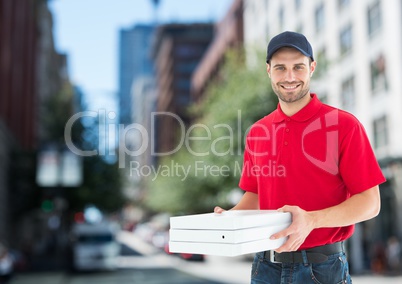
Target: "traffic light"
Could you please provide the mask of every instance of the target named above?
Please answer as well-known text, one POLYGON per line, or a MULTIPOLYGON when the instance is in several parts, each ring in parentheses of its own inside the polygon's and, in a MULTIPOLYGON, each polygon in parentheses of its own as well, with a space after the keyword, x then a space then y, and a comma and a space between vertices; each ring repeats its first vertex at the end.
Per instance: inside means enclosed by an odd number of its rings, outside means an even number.
POLYGON ((54 207, 54 205, 53 201, 49 199, 46 199, 42 201, 41 206, 42 211, 46 212, 50 212, 53 211, 54 207))

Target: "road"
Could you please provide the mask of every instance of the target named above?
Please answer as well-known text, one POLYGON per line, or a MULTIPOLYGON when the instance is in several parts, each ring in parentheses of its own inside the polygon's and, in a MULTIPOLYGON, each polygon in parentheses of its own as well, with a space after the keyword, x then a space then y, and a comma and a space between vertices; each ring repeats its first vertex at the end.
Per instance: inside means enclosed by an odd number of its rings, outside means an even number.
MULTIPOLYGON (((105 272, 79 273, 54 272, 50 273, 40 273, 18 274, 14 278, 9 284, 117 284, 129 284, 133 283, 144 284, 249 284, 250 278, 251 259, 243 257, 226 257, 208 256, 204 262, 186 261, 175 256, 171 256, 164 253, 141 241, 130 233, 122 232, 119 236, 120 242, 124 244, 125 251, 131 250, 135 253, 123 253, 119 260, 119 269, 115 271, 105 272)), ((377 275, 368 275, 364 276, 353 276, 353 284, 395 283, 393 284, 402 283, 402 276, 396 277, 388 277, 377 275)))

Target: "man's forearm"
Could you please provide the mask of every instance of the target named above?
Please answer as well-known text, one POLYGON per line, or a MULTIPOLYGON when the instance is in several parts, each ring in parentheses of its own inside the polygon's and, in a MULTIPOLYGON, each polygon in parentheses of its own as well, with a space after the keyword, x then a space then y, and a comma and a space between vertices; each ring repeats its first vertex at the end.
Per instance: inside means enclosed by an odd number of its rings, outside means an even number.
POLYGON ((379 213, 380 207, 379 187, 377 186, 355 195, 338 205, 321 210, 313 211, 306 211, 297 206, 292 206, 286 205, 278 210, 285 212, 292 212, 292 224, 287 228, 271 236, 270 239, 277 239, 283 237, 289 236, 289 240, 275 251, 279 252, 288 251, 293 251, 297 250, 311 232, 313 230, 318 228, 333 227, 341 227, 350 225, 373 218, 379 213))
POLYGON ((258 196, 257 194, 250 192, 245 192, 241 200, 230 210, 254 210, 259 209, 259 205, 258 196))
POLYGON ((379 187, 377 186, 355 195, 338 205, 321 210, 308 212, 308 214, 313 218, 314 228, 337 227, 342 227, 368 220, 378 215, 380 208, 380 200, 379 187))

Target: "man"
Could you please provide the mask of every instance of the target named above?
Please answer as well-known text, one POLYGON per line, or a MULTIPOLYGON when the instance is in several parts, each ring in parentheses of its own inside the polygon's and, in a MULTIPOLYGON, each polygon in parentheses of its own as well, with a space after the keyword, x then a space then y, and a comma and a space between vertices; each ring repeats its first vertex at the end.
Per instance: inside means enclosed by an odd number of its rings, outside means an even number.
MULTIPOLYGON (((343 242, 353 234, 354 224, 375 217, 380 211, 379 185, 385 181, 363 127, 359 121, 349 113, 321 103, 315 94, 310 93, 310 80, 316 68, 311 45, 302 33, 284 32, 272 38, 268 45, 266 62, 267 72, 271 80, 271 85, 279 100, 277 109, 254 124, 247 136, 242 173, 239 185, 245 192, 241 200, 232 210, 257 209, 275 209, 292 214, 292 223, 288 228, 271 236, 271 240, 288 236, 287 242, 275 250, 257 253, 253 262, 251 283, 351 283, 343 242)), ((219 214, 225 210, 217 206, 214 211, 219 214)))

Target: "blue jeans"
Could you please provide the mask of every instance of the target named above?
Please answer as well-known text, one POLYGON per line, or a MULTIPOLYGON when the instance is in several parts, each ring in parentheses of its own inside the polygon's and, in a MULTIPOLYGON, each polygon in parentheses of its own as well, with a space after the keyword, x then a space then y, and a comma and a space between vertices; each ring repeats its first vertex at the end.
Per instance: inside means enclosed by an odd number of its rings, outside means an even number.
POLYGON ((342 252, 328 256, 328 260, 321 263, 273 263, 268 259, 264 257, 264 252, 260 252, 255 255, 254 260, 252 265, 251 284, 296 284, 300 283, 305 284, 329 284, 352 283, 349 273, 348 263, 344 252, 342 252))

